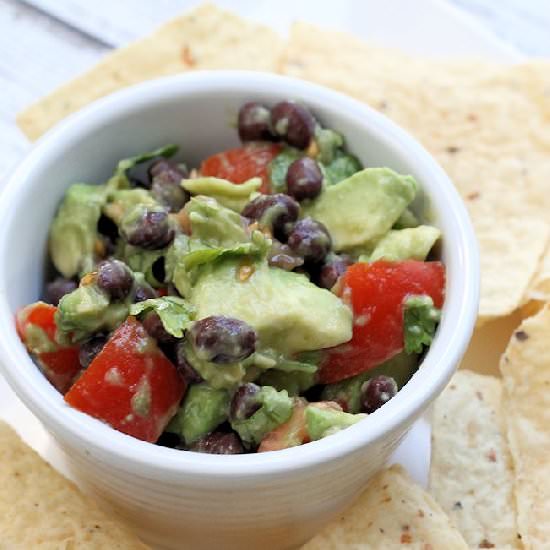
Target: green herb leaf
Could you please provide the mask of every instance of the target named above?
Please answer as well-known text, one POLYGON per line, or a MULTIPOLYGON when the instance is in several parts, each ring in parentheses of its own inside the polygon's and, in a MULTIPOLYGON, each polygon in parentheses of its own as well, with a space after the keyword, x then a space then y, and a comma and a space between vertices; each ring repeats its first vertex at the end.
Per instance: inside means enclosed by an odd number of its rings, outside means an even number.
POLYGON ((136 303, 130 306, 130 315, 138 315, 146 311, 153 311, 158 314, 166 331, 177 338, 181 338, 184 332, 189 326, 194 318, 195 310, 193 306, 188 302, 181 298, 173 296, 167 296, 159 298, 155 298, 136 303))
POLYGON ((429 346, 432 342, 435 331, 441 317, 441 311, 433 305, 433 301, 429 295, 414 295, 407 298, 404 305, 404 331, 405 351, 408 353, 421 353, 423 346, 429 346))

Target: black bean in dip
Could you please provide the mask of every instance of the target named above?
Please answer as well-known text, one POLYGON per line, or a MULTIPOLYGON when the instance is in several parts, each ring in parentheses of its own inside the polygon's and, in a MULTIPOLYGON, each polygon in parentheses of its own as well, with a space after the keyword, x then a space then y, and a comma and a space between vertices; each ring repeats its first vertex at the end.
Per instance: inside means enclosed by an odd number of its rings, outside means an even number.
POLYGON ((238 115, 238 130, 239 136, 242 141, 253 141, 270 140, 274 138, 271 128, 271 113, 267 107, 256 102, 246 102, 240 109, 238 115))
POLYGON ((317 162, 309 157, 304 157, 294 161, 289 167, 286 175, 287 191, 289 195, 299 202, 308 199, 314 199, 322 192, 323 176, 320 168, 317 162))
POLYGON ((235 433, 213 432, 197 440, 189 449, 196 452, 225 455, 238 454, 244 453, 244 448, 238 436, 235 433))
POLYGON ((46 284, 44 295, 44 301, 57 306, 62 297, 76 289, 78 285, 75 281, 62 277, 58 277, 51 282, 46 284))
POLYGON ((97 272, 97 283, 100 288, 106 291, 112 300, 122 300, 126 298, 132 289, 133 281, 133 276, 130 270, 122 261, 113 259, 103 261, 98 265, 97 272))
POLYGON ((167 212, 163 210, 162 211, 145 208, 133 219, 124 219, 121 230, 123 235, 129 244, 148 250, 157 250, 168 246, 173 240, 176 232, 172 226, 167 212))
POLYGON ((86 341, 81 344, 79 352, 79 361, 82 368, 86 369, 103 348, 107 341, 107 336, 103 334, 98 334, 86 341))
POLYGON ((296 223, 293 228, 288 237, 288 246, 295 252, 303 257, 307 261, 315 263, 323 261, 331 249, 332 243, 329 232, 323 224, 309 217, 306 217, 296 223))
POLYGON ((301 104, 291 101, 283 101, 275 105, 271 110, 271 124, 275 134, 279 136, 283 139, 290 145, 299 149, 306 149, 309 145, 313 137, 315 128, 315 120, 312 114, 301 104))
POLYGON ((391 377, 383 375, 379 375, 365 382, 361 389, 361 407, 364 412, 368 413, 372 413, 394 397, 397 393, 398 389, 396 381, 391 377))
POLYGON ((260 387, 253 383, 246 383, 239 386, 232 399, 230 407, 230 418, 233 420, 245 420, 249 418, 262 406, 258 399, 258 395, 260 391, 260 387))
POLYGON ((247 204, 242 211, 242 215, 247 218, 258 221, 259 225, 263 227, 267 227, 279 240, 284 240, 287 228, 287 226, 297 220, 300 212, 300 206, 293 198, 285 194, 280 193, 271 195, 260 195, 247 204))
POLYGON ((223 316, 209 316, 194 323, 188 333, 189 337, 198 356, 204 360, 220 364, 235 363, 248 357, 255 351, 256 341, 256 331, 246 323, 240 320, 223 316))

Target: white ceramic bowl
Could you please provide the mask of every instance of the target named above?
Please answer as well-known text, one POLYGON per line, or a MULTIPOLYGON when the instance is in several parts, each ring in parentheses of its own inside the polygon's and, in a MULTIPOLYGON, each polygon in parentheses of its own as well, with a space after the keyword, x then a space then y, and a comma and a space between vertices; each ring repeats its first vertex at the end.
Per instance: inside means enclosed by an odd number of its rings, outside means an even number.
POLYGON ((21 399, 39 419, 65 452, 77 478, 131 522, 146 541, 167 548, 290 548, 302 543, 354 498, 374 472, 381 467, 417 418, 436 397, 452 375, 469 341, 477 312, 479 267, 476 242, 465 207, 444 172, 421 146, 385 117, 352 99, 309 83, 272 75, 247 72, 204 72, 162 79, 134 87, 99 101, 73 116, 44 136, 12 176, 1 198, 0 270, 0 349, 3 374, 21 399), (349 148, 367 166, 386 166, 415 176, 430 199, 417 201, 416 208, 428 208, 443 233, 442 257, 447 269, 447 293, 440 329, 420 369, 394 399, 363 421, 333 436, 299 447, 273 453, 230 456, 194 454, 151 445, 115 431, 108 426, 65 405, 61 395, 49 384, 33 363, 16 335, 13 319, 16 308, 39 299, 43 282, 48 228, 64 192, 72 182, 104 182, 119 159, 172 142, 180 144, 183 156, 192 166, 210 154, 238 144, 237 131, 229 124, 242 102, 253 99, 271 104, 287 97, 303 100, 326 126, 344 133, 349 148))

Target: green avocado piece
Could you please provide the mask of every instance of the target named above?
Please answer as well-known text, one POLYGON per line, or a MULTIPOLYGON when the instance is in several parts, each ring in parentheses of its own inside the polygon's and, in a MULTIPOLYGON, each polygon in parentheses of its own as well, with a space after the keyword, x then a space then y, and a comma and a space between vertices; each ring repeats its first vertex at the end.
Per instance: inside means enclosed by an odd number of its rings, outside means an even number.
POLYGON ((254 271, 245 281, 239 278, 239 261, 227 260, 213 264, 201 273, 188 299, 196 306, 198 320, 213 315, 223 315, 236 318, 246 322, 256 330, 262 347, 271 348, 287 356, 300 352, 335 346, 352 339, 352 315, 350 309, 334 294, 313 284, 303 275, 270 267, 263 262, 254 264, 254 271))
POLYGON ((71 278, 78 274, 83 274, 92 270, 95 262, 94 255, 94 247, 98 237, 97 224, 101 214, 101 210, 106 200, 107 195, 105 186, 98 186, 78 183, 72 185, 68 190, 51 226, 49 238, 49 248, 50 256, 55 267, 64 277, 71 278))
POLYGON ((414 354, 409 354, 402 352, 378 366, 366 372, 357 375, 336 383, 325 385, 322 392, 321 397, 323 401, 333 401, 338 403, 344 407, 348 413, 359 413, 361 408, 360 402, 361 388, 366 381, 377 376, 382 375, 391 376, 396 382, 399 389, 403 387, 416 370, 418 363, 418 356, 414 354))
POLYGON ((305 412, 306 426, 309 436, 312 441, 318 440, 348 427, 367 417, 367 414, 352 414, 327 407, 323 407, 316 403, 312 403, 307 406, 305 412))
POLYGON ((440 238, 441 234, 440 230, 435 227, 426 225, 417 226, 419 227, 397 230, 390 230, 376 245, 372 253, 367 258, 360 257, 359 261, 366 261, 373 262, 378 260, 399 261, 408 259, 421 261, 425 260, 436 241, 440 238))
POLYGON ((176 415, 171 429, 174 430, 174 426, 178 427, 178 432, 183 438, 186 444, 190 445, 203 436, 211 432, 220 424, 227 420, 231 397, 228 391, 221 389, 215 389, 204 383, 197 385, 192 385, 188 390, 182 405, 176 415))
POLYGON ((401 229, 412 228, 416 227, 420 225, 420 223, 417 217, 410 208, 406 208, 393 225, 393 229, 401 229))
POLYGON ((305 391, 315 385, 317 377, 316 373, 300 371, 287 372, 275 369, 271 369, 262 373, 258 379, 257 383, 261 385, 271 386, 279 391, 286 390, 290 396, 298 396, 305 391))
POLYGON ((96 332, 103 330, 112 330, 122 323, 127 317, 129 312, 129 305, 124 302, 110 304, 108 295, 95 284, 80 286, 72 292, 63 296, 59 303, 55 318, 58 331, 61 340, 67 339, 72 342, 82 341, 96 332))
POLYGON ((129 189, 117 190, 109 194, 109 200, 103 209, 103 213, 114 221, 119 226, 126 214, 138 205, 142 205, 154 207, 157 203, 149 191, 139 188, 134 189, 129 189))
POLYGON ((184 342, 184 351, 186 359, 202 378, 211 386, 216 389, 233 389, 239 384, 246 379, 247 371, 245 365, 241 362, 230 364, 218 364, 204 360, 198 357, 192 345, 187 341, 184 342))
POLYGON ((237 185, 224 179, 212 177, 199 177, 201 178, 187 179, 182 181, 181 186, 192 195, 201 195, 208 196, 215 199, 219 204, 236 212, 240 213, 244 207, 250 200, 250 195, 258 191, 262 183, 261 178, 253 178, 241 184, 237 185))
POLYGON ((265 435, 290 419, 293 409, 293 399, 289 397, 286 391, 278 391, 274 388, 269 386, 262 386, 257 398, 261 404, 260 408, 251 416, 247 419, 243 420, 235 420, 231 421, 231 426, 239 435, 245 446, 249 447, 259 444, 265 435))
POLYGON ((246 228, 247 224, 244 218, 232 210, 221 205, 218 201, 213 198, 204 196, 192 197, 183 209, 188 214, 190 222, 192 238, 212 247, 230 247, 238 243, 250 241, 250 236, 246 228))
POLYGON ((366 244, 385 235, 413 199, 416 193, 417 184, 411 176, 400 175, 388 168, 368 168, 359 172, 335 185, 327 186, 319 197, 303 208, 304 215, 309 216, 323 223, 331 233, 335 251, 366 244))
POLYGON ((317 155, 316 160, 326 165, 328 165, 333 162, 345 142, 342 135, 330 129, 325 129, 317 126, 315 133, 315 140, 319 151, 317 155))
POLYGON ((121 160, 117 166, 112 177, 108 180, 107 185, 111 190, 122 189, 126 189, 131 185, 125 172, 130 168, 136 165, 150 160, 156 157, 162 157, 169 158, 176 154, 178 150, 178 145, 170 144, 149 152, 121 160))

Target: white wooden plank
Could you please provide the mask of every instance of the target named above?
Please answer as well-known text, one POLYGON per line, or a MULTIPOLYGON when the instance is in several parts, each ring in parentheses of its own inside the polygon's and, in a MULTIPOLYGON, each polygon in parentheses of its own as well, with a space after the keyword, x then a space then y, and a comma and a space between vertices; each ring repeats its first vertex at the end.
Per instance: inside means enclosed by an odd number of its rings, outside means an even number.
POLYGON ((104 52, 106 48, 53 20, 14 0, 0 0, 0 87, 2 94, 0 105, 0 175, 4 175, 24 153, 30 145, 15 125, 15 115, 27 105, 95 62, 104 52))

